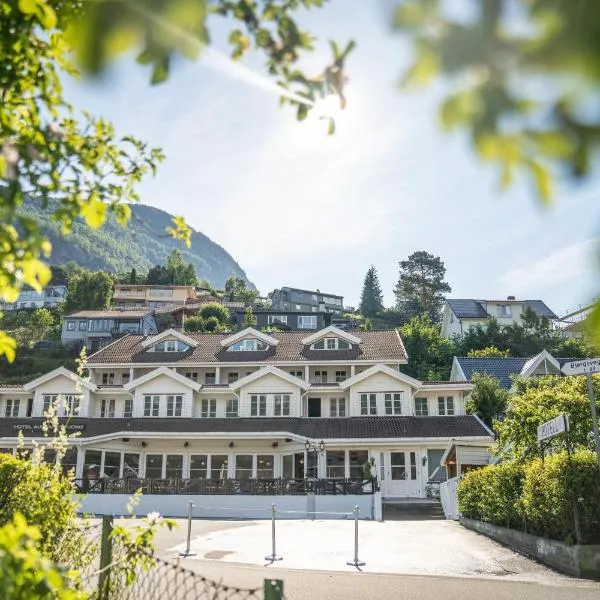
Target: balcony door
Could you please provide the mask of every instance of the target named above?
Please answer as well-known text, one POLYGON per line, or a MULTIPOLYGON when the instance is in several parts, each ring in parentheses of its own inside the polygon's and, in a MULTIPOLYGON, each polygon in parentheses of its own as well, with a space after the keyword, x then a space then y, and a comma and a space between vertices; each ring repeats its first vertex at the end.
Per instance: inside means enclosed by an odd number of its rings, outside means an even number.
POLYGON ((321 398, 308 398, 308 417, 321 417, 321 398))

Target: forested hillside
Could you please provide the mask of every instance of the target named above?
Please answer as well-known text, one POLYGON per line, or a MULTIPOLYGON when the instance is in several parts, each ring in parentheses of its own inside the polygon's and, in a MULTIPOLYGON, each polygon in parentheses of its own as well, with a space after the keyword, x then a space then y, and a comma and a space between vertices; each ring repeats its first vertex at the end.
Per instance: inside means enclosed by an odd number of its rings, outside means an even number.
POLYGON ((215 287, 222 288, 229 276, 233 275, 247 280, 245 272, 227 251, 200 232, 193 232, 191 248, 186 248, 182 242, 171 238, 164 229, 172 223, 170 214, 162 210, 144 205, 131 205, 132 213, 131 220, 125 228, 121 226, 111 216, 103 228, 93 230, 82 222, 76 222, 69 236, 62 236, 58 225, 49 220, 49 211, 44 211, 32 203, 28 203, 21 212, 44 223, 43 232, 52 242, 53 250, 49 263, 54 264, 64 264, 71 260, 90 270, 105 270, 116 273, 126 272, 134 268, 139 272, 147 272, 152 266, 163 263, 173 249, 178 247, 185 261, 194 263, 198 278, 207 280, 215 287))

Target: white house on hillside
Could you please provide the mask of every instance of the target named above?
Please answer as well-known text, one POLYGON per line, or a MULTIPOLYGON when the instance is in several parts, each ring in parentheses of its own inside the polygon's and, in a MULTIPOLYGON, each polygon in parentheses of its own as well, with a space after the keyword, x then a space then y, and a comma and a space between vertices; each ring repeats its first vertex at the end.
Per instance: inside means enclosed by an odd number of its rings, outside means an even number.
POLYGON ((442 336, 450 338, 456 335, 461 336, 470 329, 479 325, 485 327, 490 317, 494 317, 501 326, 522 323, 522 317, 528 307, 539 317, 554 321, 558 318, 547 306, 542 300, 518 300, 513 296, 508 296, 506 300, 447 299, 443 307, 441 331, 442 336))

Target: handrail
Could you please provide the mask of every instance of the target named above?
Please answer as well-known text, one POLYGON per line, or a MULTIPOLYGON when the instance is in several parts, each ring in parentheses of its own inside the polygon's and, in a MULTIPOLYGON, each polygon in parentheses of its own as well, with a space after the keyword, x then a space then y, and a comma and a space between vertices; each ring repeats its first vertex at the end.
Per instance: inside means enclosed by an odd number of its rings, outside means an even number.
POLYGON ((160 478, 110 478, 104 477, 96 479, 75 479, 74 482, 78 493, 89 494, 132 494, 141 489, 144 494, 171 494, 183 495, 187 494, 206 495, 304 495, 308 494, 325 495, 357 495, 372 494, 379 490, 376 478, 369 479, 355 478, 291 479, 280 478, 274 479, 246 479, 160 478))

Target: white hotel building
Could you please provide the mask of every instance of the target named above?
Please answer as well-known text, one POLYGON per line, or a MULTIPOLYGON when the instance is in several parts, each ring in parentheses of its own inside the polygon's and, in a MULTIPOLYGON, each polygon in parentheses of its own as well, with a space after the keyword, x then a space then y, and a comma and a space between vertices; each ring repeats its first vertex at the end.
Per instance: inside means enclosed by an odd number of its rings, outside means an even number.
POLYGON ((401 372, 408 357, 396 330, 349 332, 330 327, 313 333, 297 331, 267 334, 250 328, 234 334, 185 334, 172 330, 149 336, 128 334, 88 357, 88 378, 82 379, 62 367, 22 386, 0 386, 0 445, 4 451, 14 451, 21 430, 28 445, 35 439, 44 442, 41 430, 45 408, 56 401, 70 431, 79 432, 65 461, 75 468, 76 478, 84 491, 108 494, 129 493, 141 486, 149 494, 302 494, 310 490, 325 494, 365 493, 371 484, 368 480, 370 470, 384 498, 424 498, 430 483, 444 478, 439 459, 451 441, 492 443, 493 433, 476 417, 465 413, 465 399, 473 387, 469 382, 421 382, 401 372))

